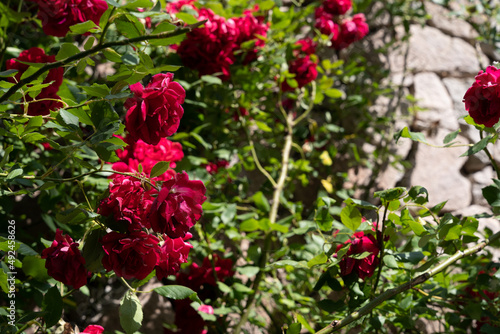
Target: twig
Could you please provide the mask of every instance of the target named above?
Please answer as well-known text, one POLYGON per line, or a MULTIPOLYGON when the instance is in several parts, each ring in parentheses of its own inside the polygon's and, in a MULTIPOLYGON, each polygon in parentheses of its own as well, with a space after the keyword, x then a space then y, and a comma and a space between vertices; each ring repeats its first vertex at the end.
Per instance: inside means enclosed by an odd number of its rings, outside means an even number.
POLYGON ((179 28, 179 27, 172 31, 151 35, 147 35, 115 41, 97 45, 87 50, 61 60, 51 63, 46 64, 31 75, 21 80, 0 97, 0 103, 5 101, 17 91, 21 89, 25 85, 36 79, 42 74, 52 69, 66 65, 83 58, 110 47, 129 45, 130 44, 150 40, 163 39, 184 34, 204 24, 208 20, 204 20, 194 24, 179 28))
POLYGON ((430 269, 424 273, 404 284, 395 288, 386 291, 355 312, 349 315, 340 321, 335 321, 319 331, 315 334, 327 334, 335 332, 364 316, 371 312, 374 308, 398 294, 408 290, 417 285, 421 284, 442 271, 460 259, 478 252, 483 249, 489 244, 499 239, 500 239, 500 232, 497 232, 488 239, 474 246, 463 251, 459 251, 443 262, 430 269))

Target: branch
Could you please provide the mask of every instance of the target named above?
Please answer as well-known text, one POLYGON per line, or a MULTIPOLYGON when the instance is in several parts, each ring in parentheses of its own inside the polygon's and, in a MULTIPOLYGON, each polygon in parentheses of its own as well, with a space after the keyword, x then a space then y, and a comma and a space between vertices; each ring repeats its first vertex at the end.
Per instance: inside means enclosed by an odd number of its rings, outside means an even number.
POLYGON ((371 312, 376 307, 383 303, 385 301, 395 296, 400 293, 408 290, 417 285, 421 284, 442 271, 446 268, 465 256, 469 256, 482 250, 489 244, 496 240, 500 239, 500 232, 497 232, 488 239, 474 246, 463 251, 459 251, 443 262, 430 269, 424 273, 404 284, 395 288, 387 290, 387 291, 381 294, 367 304, 340 321, 334 321, 326 327, 315 333, 318 334, 327 334, 335 332, 364 316, 371 312))
POLYGON ((110 47, 121 46, 144 41, 149 40, 164 39, 184 34, 204 24, 208 20, 204 20, 191 25, 180 28, 179 27, 172 31, 160 33, 160 34, 139 36, 134 38, 129 38, 97 45, 90 49, 61 60, 51 63, 46 64, 31 75, 21 80, 0 97, 0 103, 5 101, 17 91, 27 84, 38 78, 42 74, 52 69, 66 65, 100 51, 110 47))

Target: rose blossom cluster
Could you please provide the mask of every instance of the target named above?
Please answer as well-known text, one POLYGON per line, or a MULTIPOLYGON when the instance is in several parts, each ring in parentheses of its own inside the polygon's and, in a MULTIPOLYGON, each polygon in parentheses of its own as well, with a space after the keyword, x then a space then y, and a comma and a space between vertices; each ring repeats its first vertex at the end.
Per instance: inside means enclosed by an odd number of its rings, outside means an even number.
MULTIPOLYGON (((114 174, 109 184, 108 195, 100 201, 97 211, 103 218, 102 222, 112 229, 99 240, 103 250, 102 265, 108 271, 114 271, 117 276, 127 279, 145 279, 154 269, 159 280, 178 272, 182 263, 186 263, 192 245, 186 241, 192 237, 189 231, 201 217, 206 190, 202 181, 190 179, 186 172, 177 173, 172 170, 161 177, 150 180, 148 175, 158 161, 179 161, 183 156, 181 144, 172 143, 163 137, 176 131, 183 112, 181 104, 184 100, 185 92, 181 85, 172 81, 173 77, 171 73, 154 75, 146 88, 139 83, 129 86, 135 95, 124 104, 129 107, 126 117, 128 134, 125 138, 129 145, 124 149, 116 152, 121 161, 114 166, 117 172, 123 170, 131 174, 114 174), (155 129, 157 133, 152 133, 150 129, 155 129), (143 166, 140 172, 139 164, 143 166)), ((85 267, 85 260, 78 249, 78 245, 68 236, 64 237, 59 229, 54 243, 41 254, 47 259, 46 266, 50 275, 63 283, 79 288, 85 284, 88 273, 85 267)))
POLYGON ((488 66, 485 71, 480 71, 475 78, 475 81, 465 94, 463 100, 465 104, 465 108, 473 119, 475 123, 483 125, 487 127, 492 127, 500 120, 500 69, 498 69, 494 66, 488 66))
MULTIPOLYGON (((184 156, 181 144, 176 142, 173 142, 165 138, 161 138, 158 144, 154 145, 148 144, 141 140, 133 141, 127 136, 124 140, 128 145, 122 150, 117 150, 116 152, 120 161, 114 163, 112 167, 115 171, 122 172, 138 172, 140 164, 142 167, 142 171, 147 175, 149 175, 154 165, 161 161, 165 161, 170 162, 170 168, 176 168, 176 162, 181 160, 184 156)), ((175 174, 174 169, 168 169, 164 174, 154 179, 164 181, 172 178, 175 174)), ((124 139, 122 137, 116 136, 119 138, 124 139)))
POLYGON ((38 3, 38 13, 37 17, 41 20, 43 30, 45 34, 63 38, 69 32, 72 25, 85 22, 89 20, 93 21, 98 26, 102 14, 107 10, 108 6, 107 2, 103 0, 30 0, 38 3))
POLYGON ((338 50, 344 49, 354 42, 358 41, 367 35, 369 30, 364 14, 360 13, 356 14, 351 17, 345 17, 345 14, 351 9, 352 5, 351 0, 324 0, 322 4, 315 10, 315 26, 321 33, 330 37, 333 47, 338 50))
MULTIPOLYGON (((297 41, 296 45, 300 48, 294 50, 294 59, 289 64, 289 73, 293 74, 299 89, 316 79, 318 74, 317 69, 317 58, 315 55, 315 49, 316 45, 310 38, 297 41)), ((281 89, 285 92, 294 90, 287 81, 283 81, 281 89)))
MULTIPOLYGON (((379 255, 379 246, 374 236, 370 234, 366 234, 362 231, 353 234, 350 239, 343 244, 337 245, 336 254, 343 247, 348 244, 350 245, 348 251, 341 260, 339 264, 341 272, 340 273, 341 276, 346 276, 354 272, 357 273, 358 277, 362 279, 368 278, 372 276, 379 263, 378 253, 379 255), (365 252, 371 253, 363 259, 355 259, 350 256, 364 253, 365 252)), ((362 221, 365 221, 364 217, 362 221)), ((375 231, 375 228, 371 229, 375 231)))
MULTIPOLYGON (((50 111, 59 109, 63 106, 57 93, 63 81, 64 68, 58 67, 48 71, 48 74, 42 83, 50 85, 42 89, 35 99, 28 95, 25 96, 26 100, 29 104, 27 113, 32 116, 45 115, 50 114, 50 111)), ((18 57, 6 61, 6 70, 16 70, 18 71, 13 78, 9 78, 10 82, 15 83, 19 82, 23 73, 29 68, 29 65, 21 62, 34 63, 52 63, 56 61, 55 56, 46 55, 43 49, 37 47, 33 47, 29 49, 22 51, 18 57)))
POLYGON ((224 80, 230 79, 230 65, 234 64, 238 53, 244 53, 243 63, 246 64, 256 59, 258 50, 264 46, 264 41, 257 36, 267 36, 268 25, 263 23, 263 17, 255 17, 252 10, 246 10, 242 17, 238 17, 227 19, 217 15, 212 10, 203 8, 198 11, 198 17, 199 21, 208 20, 203 27, 195 29, 187 34, 187 38, 176 48, 179 55, 185 66, 198 71, 200 75, 207 75, 217 73, 223 73, 219 76, 224 80), (256 41, 250 49, 242 50, 242 44, 252 40, 256 41))
MULTIPOLYGON (((211 261, 207 256, 203 261, 202 266, 192 263, 187 272, 179 272, 176 276, 176 283, 190 288, 197 293, 201 300, 212 300, 216 299, 218 292, 216 277, 218 281, 223 282, 227 279, 232 277, 236 273, 232 270, 233 262, 231 259, 222 259, 216 253, 211 261)), ((205 328, 205 322, 198 312, 213 314, 213 308, 209 305, 201 305, 196 311, 191 305, 191 300, 174 300, 174 308, 176 313, 175 324, 177 328, 176 333, 168 330, 164 332, 168 334, 177 333, 185 333, 204 334, 208 332, 205 328)))

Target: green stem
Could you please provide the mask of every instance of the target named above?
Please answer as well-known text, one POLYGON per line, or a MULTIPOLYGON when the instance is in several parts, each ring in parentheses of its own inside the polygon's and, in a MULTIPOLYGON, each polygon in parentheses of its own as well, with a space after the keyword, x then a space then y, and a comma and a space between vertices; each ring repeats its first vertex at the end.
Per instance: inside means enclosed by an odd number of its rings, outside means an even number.
POLYGON ((106 23, 102 31, 101 36, 99 41, 99 45, 102 45, 104 41, 105 36, 108 29, 112 22, 111 18, 113 14, 116 9, 116 7, 113 7, 109 15, 108 21, 106 23))
MULTIPOLYGON (((280 203, 280 196, 284 188, 288 172, 289 161, 293 140, 293 124, 292 122, 293 116, 290 112, 286 119, 288 132, 285 138, 285 143, 282 154, 282 159, 280 176, 277 183, 275 185, 275 189, 273 195, 273 201, 270 212, 269 217, 271 224, 275 223, 277 219, 277 215, 280 203)), ((242 316, 234 329, 233 334, 240 334, 243 324, 247 323, 249 316, 256 298, 259 292, 259 286, 264 276, 264 270, 267 264, 269 257, 269 251, 271 247, 272 235, 272 231, 267 231, 265 237, 263 251, 259 261, 259 270, 252 285, 253 292, 248 299, 242 316)))
POLYGON ((178 26, 175 30, 152 35, 147 35, 115 41, 97 45, 87 50, 61 60, 51 63, 45 65, 39 69, 33 74, 21 80, 0 97, 0 103, 4 102, 11 96, 25 85, 36 79, 42 74, 52 69, 60 67, 81 59, 107 48, 118 46, 122 46, 144 41, 149 40, 164 39, 184 34, 204 24, 206 20, 180 28, 178 26))
POLYGON ((316 94, 316 85, 315 81, 313 81, 311 82, 312 88, 310 99, 310 101, 308 109, 294 121, 293 120, 292 126, 294 126, 296 125, 308 116, 312 110, 314 105, 314 102, 316 94))
POLYGON ((127 286, 129 290, 135 293, 136 291, 137 293, 137 290, 131 287, 126 280, 122 277, 120 277, 121 280, 124 284, 125 285, 127 286))
POLYGON ((317 334, 327 334, 335 332, 357 320, 371 312, 376 307, 385 301, 390 299, 398 294, 413 288, 417 285, 421 284, 442 271, 462 258, 478 252, 485 248, 489 244, 499 239, 500 239, 500 232, 498 232, 486 240, 466 250, 457 252, 446 260, 406 283, 397 287, 386 291, 355 312, 349 315, 340 321, 334 321, 330 324, 316 333, 317 334))
POLYGON ((375 295, 376 293, 380 278, 383 267, 384 245, 384 238, 385 222, 388 210, 388 207, 389 203, 386 203, 386 207, 385 205, 384 210, 383 217, 381 223, 382 225, 381 232, 379 232, 379 224, 377 223, 376 231, 378 244, 379 246, 379 266, 376 279, 372 290, 375 295))
MULTIPOLYGON (((500 170, 497 164, 487 147, 485 146, 483 150, 484 150, 493 166, 494 169, 497 175, 497 179, 500 179, 500 170)), ((481 130, 480 133, 480 138, 483 139, 483 130, 481 130)))

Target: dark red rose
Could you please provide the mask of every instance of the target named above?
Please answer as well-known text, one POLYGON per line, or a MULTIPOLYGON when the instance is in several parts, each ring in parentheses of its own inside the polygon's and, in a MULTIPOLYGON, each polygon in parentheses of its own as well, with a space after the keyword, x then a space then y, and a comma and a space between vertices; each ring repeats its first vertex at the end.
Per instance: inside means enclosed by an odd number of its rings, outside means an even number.
POLYGON ((156 275, 159 280, 165 278, 170 275, 175 275, 180 269, 181 264, 187 262, 190 249, 194 247, 186 241, 192 237, 191 233, 187 232, 184 238, 180 238, 172 239, 165 235, 163 237, 164 242, 160 249, 160 259, 156 267, 156 275))
POLYGON ((180 12, 183 8, 188 8, 197 11, 197 8, 192 4, 197 0, 177 0, 179 1, 171 2, 167 2, 166 6, 165 11, 170 14, 174 14, 180 12))
MULTIPOLYGON (((294 60, 292 62, 289 66, 289 72, 295 75, 294 79, 298 82, 298 88, 301 88, 316 79, 318 74, 317 69, 317 64, 310 59, 310 56, 304 56, 306 57, 301 57, 294 60)), ((293 90, 285 80, 282 85, 282 91, 289 91, 293 90)))
MULTIPOLYGON (((52 63, 56 61, 54 56, 46 55, 43 49, 37 47, 33 47, 20 53, 19 57, 7 60, 6 65, 6 69, 16 69, 18 71, 13 78, 9 78, 9 81, 13 83, 19 82, 23 73, 29 68, 29 65, 21 63, 20 61, 32 63, 52 63)), ((47 96, 56 94, 62 84, 64 71, 63 67, 59 67, 54 69, 49 70, 47 77, 44 79, 43 83, 51 83, 50 86, 43 88, 42 92, 47 96)))
POLYGON ((492 127, 500 120, 500 70, 493 66, 488 66, 485 72, 481 71, 477 75, 473 84, 467 91, 464 96, 463 101, 465 104, 465 108, 476 123, 481 124, 487 127, 492 127))
POLYGON ((45 34, 60 37, 64 37, 70 30, 70 26, 90 20, 99 26, 99 21, 102 15, 108 8, 106 1, 100 0, 33 0, 38 4, 39 8, 38 17, 41 21, 43 30, 45 34))
POLYGON ((197 292, 199 292, 204 284, 207 284, 215 287, 217 286, 215 276, 217 276, 217 280, 223 282, 228 278, 234 276, 233 263, 232 259, 223 259, 214 253, 213 258, 214 265, 212 267, 212 263, 208 257, 205 257, 201 266, 193 262, 189 268, 188 273, 181 272, 177 274, 176 281, 178 284, 186 286, 197 292))
POLYGON ((295 55, 298 56, 302 54, 303 55, 310 55, 315 54, 316 50, 315 49, 317 44, 310 38, 305 38, 307 39, 302 39, 297 41, 296 44, 300 46, 299 52, 295 52, 295 55))
POLYGON ((41 93, 33 99, 28 95, 26 97, 26 102, 28 102, 28 110, 27 114, 31 116, 48 115, 50 114, 50 111, 54 111, 59 109, 63 107, 63 103, 61 101, 59 96, 55 94, 47 93, 42 89, 41 93))
POLYGON ((229 166, 229 162, 225 160, 219 160, 215 162, 211 162, 206 165, 205 168, 208 173, 213 175, 217 173, 220 167, 221 168, 226 168, 229 166))
POLYGON ((98 325, 90 325, 86 327, 81 334, 101 334, 104 330, 104 328, 102 326, 98 325))
POLYGON ((321 6, 315 10, 315 19, 316 17, 315 27, 323 34, 331 37, 332 41, 338 38, 339 32, 339 27, 334 21, 333 16, 325 12, 323 8, 321 6))
POLYGON ((139 280, 143 279, 151 273, 160 259, 160 252, 159 241, 157 237, 148 234, 142 231, 135 231, 125 234, 118 233, 113 231, 105 235, 100 241, 105 253, 101 263, 107 271, 113 270, 117 276, 127 279, 135 278, 139 280))
POLYGON ((332 39, 333 47, 338 50, 343 49, 347 47, 354 42, 360 40, 368 34, 369 28, 366 22, 364 14, 360 13, 353 16, 352 19, 347 19, 342 22, 340 29, 340 33, 338 38, 332 39))
POLYGON ((109 185, 109 197, 101 201, 98 209, 98 213, 104 216, 108 216, 113 215, 115 221, 125 223, 129 231, 140 230, 143 228, 151 228, 147 218, 147 214, 155 198, 151 196, 157 192, 153 187, 151 190, 146 191, 143 186, 140 180, 131 176, 116 174, 109 185))
POLYGON ((245 57, 243 60, 243 64, 247 64, 257 59, 257 55, 258 49, 261 49, 265 45, 265 41, 257 36, 265 37, 267 36, 267 32, 269 28, 269 24, 263 24, 264 16, 259 16, 257 17, 253 15, 254 11, 258 10, 258 6, 253 10, 245 10, 242 17, 234 18, 238 32, 237 41, 237 49, 240 49, 242 44, 248 41, 255 40, 255 43, 249 48, 244 49, 245 57))
POLYGON ((155 145, 159 143, 162 138, 170 136, 176 132, 184 112, 181 105, 184 101, 185 97, 185 89, 178 83, 173 81, 173 73, 153 75, 151 82, 144 88, 140 82, 130 86, 131 91, 134 93, 134 97, 127 100, 125 106, 128 110, 126 116, 126 128, 132 138, 131 139, 136 141, 140 139, 149 144, 155 145))
MULTIPOLYGON (((170 168, 175 168, 176 166, 175 162, 181 160, 184 156, 182 149, 182 145, 179 143, 170 141, 165 138, 161 138, 158 144, 154 145, 148 144, 141 140, 135 142, 127 138, 125 140, 129 145, 125 148, 116 152, 121 161, 113 164, 113 169, 122 172, 137 172, 139 169, 139 164, 141 164, 143 172, 149 175, 154 165, 161 161, 166 161, 170 162, 170 168)), ((166 181, 176 175, 174 170, 169 169, 158 180, 166 181)))
POLYGON ((49 275, 55 279, 67 285, 71 286, 75 289, 78 289, 87 283, 87 278, 89 273, 85 267, 85 260, 78 248, 79 244, 74 242, 72 238, 68 235, 63 235, 61 230, 57 228, 55 239, 50 247, 42 251, 41 256, 42 259, 46 259, 45 266, 49 275))
POLYGON ((344 15, 348 10, 352 8, 352 4, 351 0, 324 0, 322 4, 322 6, 326 12, 332 15, 344 15))
POLYGON ((209 332, 205 328, 206 323, 196 310, 191 306, 191 302, 188 298, 183 300, 174 300, 173 305, 175 312, 175 324, 177 328, 173 331, 169 329, 165 329, 164 332, 166 334, 177 334, 181 333, 190 334, 206 334, 209 332))
POLYGON ((374 235, 365 235, 364 232, 355 232, 351 239, 342 244, 337 246, 337 252, 346 244, 351 244, 347 252, 340 262, 341 276, 345 276, 350 274, 354 271, 358 273, 359 278, 364 279, 372 276, 379 263, 378 255, 379 249, 377 242, 373 236, 374 235), (354 259, 350 257, 352 255, 361 254, 365 252, 371 253, 368 256, 362 259, 354 259))
POLYGON ((198 71, 200 75, 208 75, 216 73, 222 73, 221 79, 226 80, 230 77, 229 66, 234 63, 234 51, 237 47, 237 40, 239 32, 233 19, 226 19, 215 14, 209 9, 203 8, 199 10, 199 21, 208 20, 203 27, 195 29, 187 34, 187 37, 176 50, 185 66, 198 71))
POLYGON ((149 216, 151 227, 155 232, 166 234, 171 238, 175 238, 184 237, 189 230, 200 218, 202 214, 202 204, 206 199, 205 195, 206 189, 202 181, 196 180, 189 180, 187 173, 183 172, 177 174, 171 179, 164 182, 160 191, 157 197, 154 201, 149 212, 149 216))

